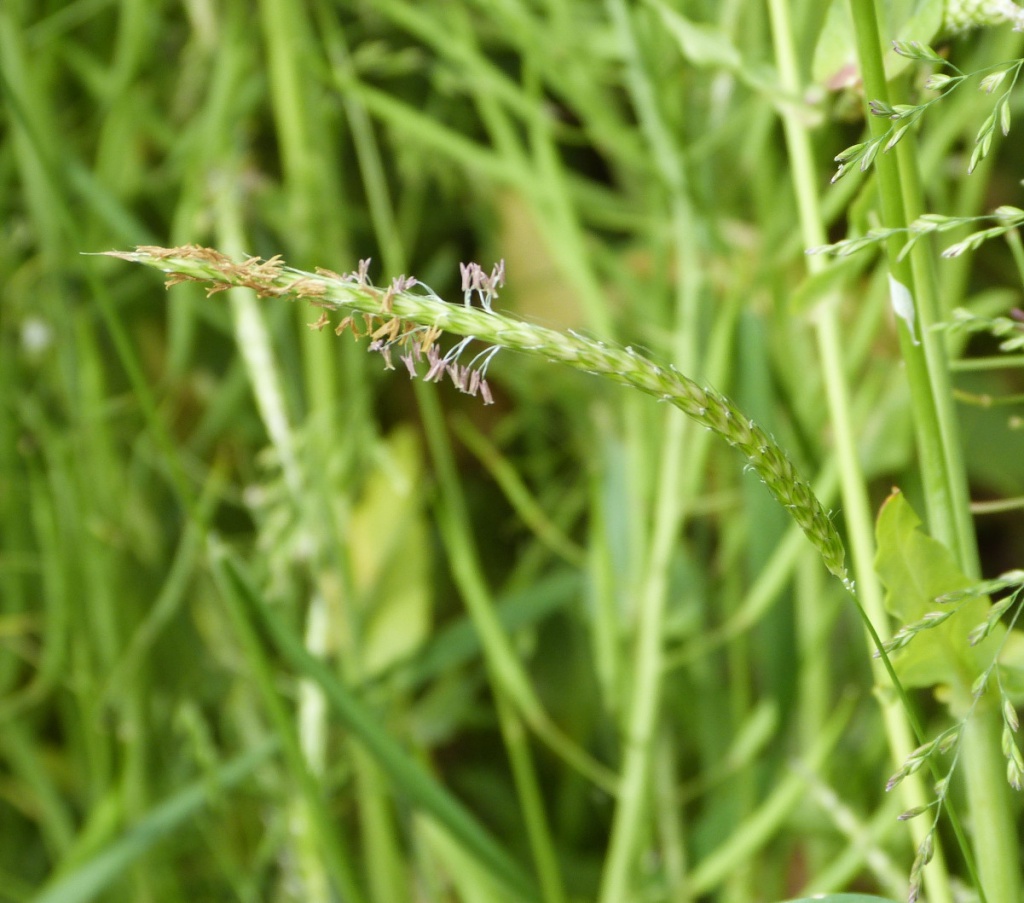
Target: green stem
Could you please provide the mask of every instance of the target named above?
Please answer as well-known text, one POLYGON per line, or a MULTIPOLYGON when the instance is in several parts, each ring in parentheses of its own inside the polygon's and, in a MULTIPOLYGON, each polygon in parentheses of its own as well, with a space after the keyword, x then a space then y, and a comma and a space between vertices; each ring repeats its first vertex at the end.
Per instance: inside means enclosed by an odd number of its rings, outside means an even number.
MULTIPOLYGON (((653 514, 653 529, 639 593, 637 627, 630 698, 622 723, 624 749, 619 792, 599 893, 600 903, 618 903, 628 898, 641 841, 646 831, 651 774, 664 676, 664 618, 670 570, 685 509, 684 474, 685 449, 690 435, 684 418, 668 417, 658 466, 658 495, 653 514)), ((686 369, 694 369, 697 359, 699 277, 683 161, 660 112, 655 87, 646 70, 627 5, 621 0, 608 0, 609 13, 626 59, 628 85, 647 143, 668 195, 672 230, 672 252, 682 273, 677 285, 673 327, 675 360, 686 369)))
MULTIPOLYGON (((932 252, 926 242, 919 242, 903 260, 898 259, 902 238, 894 235, 886 243, 892 279, 909 292, 914 308, 913 332, 902 318, 898 324, 901 352, 905 362, 912 398, 930 532, 953 552, 964 573, 973 578, 979 575, 977 548, 969 508, 969 494, 950 388, 948 364, 944 340, 933 328, 939 318, 932 252)), ((913 135, 906 134, 893 153, 880 153, 875 159, 884 228, 906 229, 924 208, 913 135)), ((888 91, 881 52, 880 35, 874 0, 851 0, 859 56, 866 97, 888 103, 888 91)), ((869 127, 874 138, 883 135, 888 121, 869 114, 869 127)))
MULTIPOLYGON (((838 297, 831 296, 821 301, 814 319, 840 474, 844 514, 851 550, 858 594, 865 613, 879 636, 888 639, 891 634, 880 583, 873 569, 875 550, 871 514, 865 481, 859 461, 849 394, 845 381, 843 348, 837 314, 838 297)), ((809 135, 798 115, 782 116, 800 217, 801 233, 806 247, 815 247, 826 241, 809 135)), ((790 96, 800 96, 802 88, 793 42, 788 0, 769 0, 776 59, 783 87, 790 96)), ((892 759, 898 767, 918 745, 898 699, 879 696, 892 759)), ((934 859, 925 876, 929 898, 934 903, 952 903, 951 887, 941 845, 936 841, 934 859)), ((907 810, 927 804, 928 794, 920 772, 900 785, 904 804, 907 810)), ((930 831, 926 822, 919 819, 908 823, 916 847, 930 831)), ((883 685, 888 679, 882 661, 873 660, 875 684, 883 685)), ((806 261, 811 274, 828 266, 824 258, 810 255, 806 261)), ((866 635, 870 654, 874 652, 874 642, 866 635)))
POLYGON ((965 725, 962 738, 962 750, 969 802, 971 807, 975 854, 986 898, 991 903, 1020 902, 1021 862, 1014 816, 1011 809, 1000 741, 1002 726, 997 706, 981 704, 965 725))
POLYGON ((495 702, 501 731, 508 754, 528 840, 543 900, 547 903, 566 903, 567 898, 564 887, 555 844, 546 810, 543 791, 522 718, 502 694, 499 688, 495 688, 495 702))
MULTIPOLYGON (((510 898, 525 903, 540 903, 532 883, 518 864, 463 804, 446 789, 418 760, 406 752, 380 725, 378 714, 367 707, 321 659, 311 656, 300 639, 287 628, 279 616, 254 589, 245 573, 223 545, 212 543, 212 561, 215 575, 236 620, 239 633, 260 685, 272 714, 282 703, 270 673, 267 654, 271 645, 298 675, 313 680, 320 686, 335 716, 372 757, 393 786, 442 829, 489 874, 510 898)), ((301 774, 309 774, 290 720, 277 714, 274 718, 290 764, 301 774)), ((346 894, 346 899, 361 901, 361 896, 346 894)))
POLYGON ((311 769, 302 747, 293 716, 282 698, 266 649, 257 631, 257 623, 245 603, 245 588, 231 569, 228 553, 212 538, 210 544, 213 576, 231 620, 244 657, 272 725, 274 735, 281 742, 283 755, 291 776, 298 784, 299 801, 304 809, 312 842, 320 852, 323 871, 328 875, 336 890, 355 903, 362 903, 366 899, 352 866, 353 858, 347 842, 337 828, 335 819, 328 810, 320 782, 311 769))
POLYGON ((481 638, 500 725, 512 768, 514 780, 527 831, 527 836, 545 903, 563 903, 565 895, 554 851, 555 847, 544 807, 534 760, 522 723, 525 714, 531 724, 548 723, 547 717, 514 653, 496 614, 493 597, 487 585, 476 549, 454 458, 445 430, 440 404, 436 395, 417 383, 417 396, 436 472, 440 483, 438 520, 455 582, 481 638))
MULTIPOLYGON (((955 419, 944 339, 932 329, 939 316, 932 257, 926 242, 919 243, 903 262, 897 259, 897 239, 892 239, 887 247, 892 277, 908 289, 916 311, 916 333, 921 344, 915 344, 904 323, 899 325, 900 341, 911 390, 930 532, 953 552, 964 574, 976 579, 980 571, 970 511, 966 476, 955 419)), ((1021 897, 1021 878, 1016 848, 1016 829, 997 745, 966 742, 964 756, 968 798, 973 817, 975 849, 981 872, 980 893, 994 903, 1017 903, 1021 897), (1002 783, 1002 793, 994 790, 1002 783)), ((923 208, 920 177, 916 162, 913 138, 908 132, 893 154, 879 154, 875 161, 884 228, 906 228, 923 208)), ((861 70, 867 98, 888 102, 875 0, 851 0, 861 70)), ((983 738, 996 730, 998 713, 980 710, 968 729, 983 738)), ((887 123, 869 116, 873 136, 884 133, 887 123)))

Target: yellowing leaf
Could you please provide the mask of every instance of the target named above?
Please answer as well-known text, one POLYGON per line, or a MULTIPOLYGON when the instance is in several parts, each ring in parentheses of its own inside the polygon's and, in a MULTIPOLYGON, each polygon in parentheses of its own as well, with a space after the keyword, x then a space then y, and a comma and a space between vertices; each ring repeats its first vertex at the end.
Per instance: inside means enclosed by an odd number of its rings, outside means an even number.
POLYGON ((431 620, 429 537, 422 509, 421 484, 422 455, 415 437, 410 430, 395 430, 380 447, 377 465, 367 479, 362 498, 352 513, 350 528, 353 585, 358 594, 357 607, 362 617, 361 648, 362 666, 367 674, 378 673, 413 651, 429 633, 431 620))

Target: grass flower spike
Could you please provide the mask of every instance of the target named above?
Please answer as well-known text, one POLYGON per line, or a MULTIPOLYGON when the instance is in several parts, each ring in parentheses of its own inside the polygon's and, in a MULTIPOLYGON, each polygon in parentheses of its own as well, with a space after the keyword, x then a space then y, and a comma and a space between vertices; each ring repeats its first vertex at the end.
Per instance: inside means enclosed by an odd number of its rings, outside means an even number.
POLYGON ((462 265, 463 304, 450 304, 412 277, 398 277, 386 288, 375 287, 368 281, 368 260, 361 261, 358 270, 345 276, 321 268, 312 274, 288 267, 277 257, 267 260, 252 258, 239 263, 214 250, 193 246, 175 248, 141 247, 132 252, 107 252, 112 256, 157 268, 168 274, 167 286, 185 282, 206 283, 210 294, 233 287, 247 287, 261 296, 304 299, 323 311, 310 328, 322 329, 331 323, 331 314, 341 315, 334 332, 370 338, 369 350, 379 352, 389 370, 396 355, 411 375, 437 382, 447 377, 459 390, 492 402, 492 394, 486 378, 487 367, 501 348, 532 354, 617 381, 672 404, 743 453, 754 470, 819 551, 828 570, 849 586, 843 544, 826 511, 779 446, 758 426, 742 415, 728 398, 636 353, 631 347, 615 348, 573 332, 563 333, 497 313, 491 306, 505 280, 503 263, 488 274, 476 263, 462 265), (444 352, 437 343, 445 331, 461 338, 444 352), (470 358, 469 348, 477 342, 485 349, 470 358))

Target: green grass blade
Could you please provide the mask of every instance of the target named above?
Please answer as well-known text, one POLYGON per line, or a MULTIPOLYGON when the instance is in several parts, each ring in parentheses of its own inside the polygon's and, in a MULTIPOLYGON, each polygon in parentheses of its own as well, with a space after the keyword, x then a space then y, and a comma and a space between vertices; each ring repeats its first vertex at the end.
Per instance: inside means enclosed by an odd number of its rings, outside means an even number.
POLYGON ((520 867, 466 808, 382 730, 376 717, 349 691, 326 665, 309 654, 298 637, 289 631, 248 580, 236 559, 223 550, 217 554, 218 563, 253 624, 260 626, 271 643, 298 674, 315 682, 324 692, 330 706, 346 727, 367 749, 398 789, 433 817, 499 880, 524 901, 537 900, 537 892, 520 867))
POLYGON ((94 899, 120 877, 159 841, 176 831, 202 811, 205 806, 225 791, 237 786, 279 747, 275 740, 267 740, 256 748, 223 765, 210 776, 193 782, 153 809, 115 842, 96 856, 71 872, 61 875, 31 899, 31 903, 85 903, 94 899))

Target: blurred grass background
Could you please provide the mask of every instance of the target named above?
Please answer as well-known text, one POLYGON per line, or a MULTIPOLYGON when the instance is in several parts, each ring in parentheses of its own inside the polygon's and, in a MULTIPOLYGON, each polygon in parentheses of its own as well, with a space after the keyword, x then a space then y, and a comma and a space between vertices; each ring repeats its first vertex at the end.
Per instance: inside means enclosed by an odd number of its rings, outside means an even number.
MULTIPOLYGON (((602 879, 615 803, 606 780, 626 757, 630 688, 645 665, 643 618, 656 598, 662 708, 648 749, 653 777, 629 878, 630 899, 752 901, 847 887, 901 895, 912 848, 882 787, 893 767, 878 720, 860 624, 812 552, 739 459, 653 401, 506 351, 490 367, 494 406, 387 372, 360 345, 307 329, 314 312, 233 292, 208 298, 189 285, 165 293, 151 272, 81 252, 191 242, 345 272, 368 256, 378 283, 408 272, 457 302, 459 261, 506 259, 510 284, 498 303, 531 319, 644 349, 726 392, 782 443, 829 506, 837 503, 837 478, 809 318, 824 286, 807 278, 778 115, 808 116, 815 124, 822 187, 863 126, 850 99, 822 91, 787 99, 774 86, 765 10, 748 0, 685 4, 683 21, 662 3, 498 0, 248 3, 237 0, 5 0, 0 6, 0 407, 0 900, 593 900, 602 879), (273 640, 274 625, 326 666, 326 676, 273 640)), ((848 360, 864 466, 878 500, 896 482, 915 495, 911 432, 884 282, 869 256, 843 265, 848 360)), ((964 155, 987 109, 965 91, 922 137, 922 166, 937 211, 970 214, 1017 201, 1018 159, 1010 148, 964 179, 964 155)), ((1006 409, 967 408, 965 436, 977 496, 1024 495, 1021 432, 1008 429, 1006 409)), ((995 248, 942 266, 949 301, 991 312, 1020 301, 1009 256, 995 248)), ((1024 551, 1019 513, 980 520, 987 572, 1019 565, 1024 551)), ((1021 36, 995 29, 952 45, 964 70, 1018 55, 1021 36)), ((868 223, 873 195, 854 177, 823 194, 830 223, 868 223)), ((793 3, 801 59, 812 60, 823 4, 793 3)), ((974 393, 1015 390, 1004 373, 970 372, 960 384, 974 393)))

